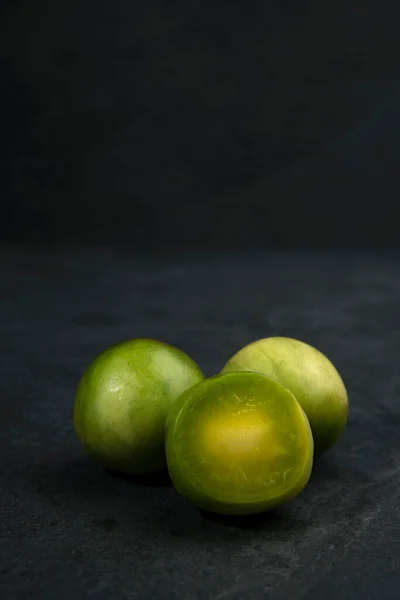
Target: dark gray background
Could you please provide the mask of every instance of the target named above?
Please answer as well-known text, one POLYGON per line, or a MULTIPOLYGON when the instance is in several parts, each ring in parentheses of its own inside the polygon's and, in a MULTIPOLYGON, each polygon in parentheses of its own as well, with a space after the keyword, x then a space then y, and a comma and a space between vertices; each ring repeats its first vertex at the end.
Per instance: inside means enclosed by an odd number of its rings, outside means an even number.
POLYGON ((94 1, 63 0, 7 1, 0 21, 1 141, 2 236, 10 241, 115 243, 144 248, 188 247, 389 246, 398 245, 398 159, 400 147, 400 40, 398 33, 400 10, 395 1, 348 0, 226 3, 220 0, 162 2, 94 1))

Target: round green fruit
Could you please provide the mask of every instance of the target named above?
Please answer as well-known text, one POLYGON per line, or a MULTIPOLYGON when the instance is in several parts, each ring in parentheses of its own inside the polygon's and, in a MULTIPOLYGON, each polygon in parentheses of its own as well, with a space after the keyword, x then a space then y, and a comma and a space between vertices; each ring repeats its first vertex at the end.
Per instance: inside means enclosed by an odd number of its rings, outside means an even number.
POLYGON ((159 341, 148 339, 136 339, 119 343, 111 347, 97 357, 85 371, 78 386, 73 413, 74 428, 78 439, 86 450, 88 455, 108 468, 130 474, 143 474, 158 470, 166 466, 165 457, 165 423, 168 407, 188 388, 204 379, 202 372, 195 362, 180 350, 159 341))
POLYGON ((253 342, 243 348, 232 357, 223 368, 222 373, 227 373, 241 371, 252 371, 262 373, 278 381, 292 392, 300 403, 309 420, 314 438, 315 454, 319 455, 330 448, 337 440, 345 428, 348 416, 348 398, 345 386, 337 370, 328 358, 315 348, 301 341, 284 337, 270 337, 253 342))
POLYGON ((262 512, 289 501, 302 491, 310 476, 313 459, 313 441, 309 423, 300 405, 290 391, 277 382, 263 375, 254 373, 233 373, 209 378, 189 389, 171 406, 167 419, 166 434, 166 451, 169 474, 177 491, 200 508, 221 514, 242 515, 262 512))

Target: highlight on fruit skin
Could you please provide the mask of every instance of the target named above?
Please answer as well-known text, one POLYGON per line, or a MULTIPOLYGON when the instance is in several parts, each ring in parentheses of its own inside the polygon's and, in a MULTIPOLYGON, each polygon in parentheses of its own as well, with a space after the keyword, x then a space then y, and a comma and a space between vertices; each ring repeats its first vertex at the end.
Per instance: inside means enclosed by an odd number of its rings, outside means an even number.
POLYGON ((147 474, 166 467, 165 452, 165 422, 169 406, 188 388, 205 378, 199 367, 190 357, 180 350, 162 342, 150 339, 133 339, 116 344, 104 351, 88 366, 78 385, 73 411, 73 422, 76 436, 90 457, 110 469, 133 475, 147 474))
POLYGON ((241 372, 214 376, 199 383, 182 394, 172 405, 168 414, 166 428, 166 451, 169 474, 176 489, 180 494, 200 508, 220 514, 243 515, 264 512, 291 500, 303 490, 310 476, 313 462, 313 441, 309 423, 300 405, 291 392, 275 381, 262 374, 241 372))
POLYGON ((315 348, 299 340, 283 337, 271 337, 258 340, 247 345, 236 353, 226 364, 221 372, 226 373, 242 371, 250 371, 262 373, 277 380, 294 394, 304 410, 309 420, 313 435, 316 455, 320 455, 334 445, 344 430, 347 421, 349 409, 347 392, 343 380, 334 365, 325 355, 315 348))

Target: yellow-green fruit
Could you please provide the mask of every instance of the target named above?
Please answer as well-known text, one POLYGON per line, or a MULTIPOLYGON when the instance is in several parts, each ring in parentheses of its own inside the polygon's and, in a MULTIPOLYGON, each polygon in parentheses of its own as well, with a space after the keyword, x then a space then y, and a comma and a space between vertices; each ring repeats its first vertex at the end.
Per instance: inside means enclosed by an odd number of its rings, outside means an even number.
POLYGON ((302 491, 310 476, 313 459, 313 441, 309 423, 300 405, 291 392, 275 381, 263 375, 254 373, 233 373, 209 378, 189 389, 171 406, 167 419, 166 436, 166 451, 169 474, 178 492, 200 508, 222 514, 242 515, 262 512, 289 501, 302 491))
POLYGON ((130 474, 143 474, 158 470, 165 466, 165 423, 168 407, 187 389, 204 379, 201 370, 191 358, 178 349, 159 341, 148 339, 135 339, 116 344, 101 354, 92 362, 83 375, 78 387, 73 412, 73 421, 76 434, 89 456, 109 468, 130 474))
POLYGON ((348 397, 346 389, 341 377, 331 361, 323 354, 313 347, 301 341, 284 337, 270 337, 253 342, 243 348, 232 357, 223 368, 222 373, 228 373, 238 371, 247 371, 260 372, 273 378, 280 382, 292 392, 300 403, 309 420, 313 435, 316 455, 323 453, 335 443, 345 428, 348 415, 348 397))

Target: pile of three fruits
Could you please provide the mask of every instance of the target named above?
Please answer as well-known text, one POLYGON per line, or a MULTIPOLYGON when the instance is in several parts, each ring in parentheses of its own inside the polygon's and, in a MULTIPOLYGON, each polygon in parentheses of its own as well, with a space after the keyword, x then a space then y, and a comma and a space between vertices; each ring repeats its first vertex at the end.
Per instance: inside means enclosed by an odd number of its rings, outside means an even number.
POLYGON ((167 466, 172 481, 178 492, 200 508, 223 514, 248 514, 266 511, 291 499, 301 492, 309 480, 314 456, 322 453, 334 444, 344 429, 348 414, 348 400, 345 386, 337 370, 325 355, 302 341, 280 337, 272 337, 254 342, 244 347, 229 360, 219 375, 205 379, 198 365, 182 351, 159 341, 144 339, 126 341, 111 347, 95 359, 84 373, 77 390, 73 416, 76 435, 90 456, 108 468, 133 475, 154 472, 167 466))

